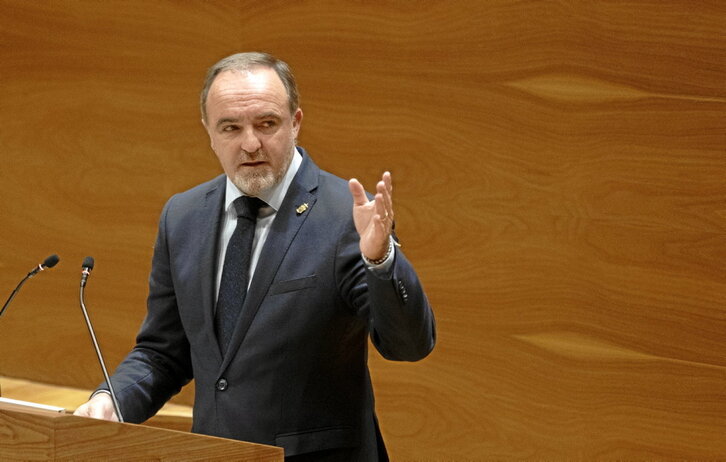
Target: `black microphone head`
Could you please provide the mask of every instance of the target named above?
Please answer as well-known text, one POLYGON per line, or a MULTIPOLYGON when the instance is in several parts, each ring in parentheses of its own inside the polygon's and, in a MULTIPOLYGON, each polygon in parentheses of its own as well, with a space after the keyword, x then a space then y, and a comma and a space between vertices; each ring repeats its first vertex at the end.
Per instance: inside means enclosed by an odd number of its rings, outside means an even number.
POLYGON ((42 264, 43 267, 47 268, 51 268, 55 266, 59 261, 59 257, 56 253, 47 257, 42 264))
POLYGON ((94 261, 93 257, 87 256, 84 260, 82 266, 82 268, 90 270, 92 270, 94 266, 94 261))

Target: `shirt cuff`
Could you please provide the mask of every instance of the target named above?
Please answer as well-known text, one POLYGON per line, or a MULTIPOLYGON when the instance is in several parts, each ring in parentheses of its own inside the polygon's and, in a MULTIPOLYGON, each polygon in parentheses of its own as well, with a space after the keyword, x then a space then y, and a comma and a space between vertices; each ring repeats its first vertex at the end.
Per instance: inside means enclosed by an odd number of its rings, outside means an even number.
POLYGON ((382 263, 374 264, 363 255, 361 255, 365 264, 367 269, 372 271, 375 275, 383 275, 388 273, 393 264, 395 255, 395 249, 398 245, 395 241, 391 235, 389 238, 389 248, 386 257, 382 263))

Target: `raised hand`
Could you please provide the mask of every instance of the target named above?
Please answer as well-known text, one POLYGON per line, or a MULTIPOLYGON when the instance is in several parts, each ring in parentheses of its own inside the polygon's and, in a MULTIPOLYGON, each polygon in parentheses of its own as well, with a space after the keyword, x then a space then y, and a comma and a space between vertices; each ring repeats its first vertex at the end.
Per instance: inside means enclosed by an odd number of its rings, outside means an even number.
POLYGON ((388 250, 390 237, 392 230, 394 217, 392 199, 392 178, 390 172, 385 171, 376 186, 375 200, 369 201, 362 185, 357 179, 349 179, 349 188, 353 198, 353 217, 356 229, 360 236, 360 249, 363 256, 372 261, 378 260, 384 257, 388 250))

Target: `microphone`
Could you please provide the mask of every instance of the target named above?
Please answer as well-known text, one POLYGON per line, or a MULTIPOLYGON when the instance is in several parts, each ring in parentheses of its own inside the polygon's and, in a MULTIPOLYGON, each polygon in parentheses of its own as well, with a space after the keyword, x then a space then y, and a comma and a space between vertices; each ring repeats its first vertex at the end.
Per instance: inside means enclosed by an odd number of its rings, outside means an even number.
POLYGON ((82 266, 82 273, 80 285, 80 304, 89 333, 93 344, 105 379, 108 386, 116 414, 118 418, 119 422, 124 422, 113 386, 109 377, 107 369, 90 320, 84 301, 84 290, 90 273, 94 266, 94 259, 89 256, 84 259, 82 266))
POLYGON ((84 288, 87 282, 87 280, 90 275, 90 273, 94 266, 94 259, 88 255, 84 260, 82 264, 82 268, 81 287, 84 288))
POLYGON ((34 276, 39 272, 47 268, 51 268, 55 266, 59 261, 58 255, 54 254, 49 256, 40 264, 28 273, 20 282, 13 291, 8 299, 5 303, 0 311, 0 317, 2 316, 9 305, 19 291, 22 286, 26 281, 34 276))

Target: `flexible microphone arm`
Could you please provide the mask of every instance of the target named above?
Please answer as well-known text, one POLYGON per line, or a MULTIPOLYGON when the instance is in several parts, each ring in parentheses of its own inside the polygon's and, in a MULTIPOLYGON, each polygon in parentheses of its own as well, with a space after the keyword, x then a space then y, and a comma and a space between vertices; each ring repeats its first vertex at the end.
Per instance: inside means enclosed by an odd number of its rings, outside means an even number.
POLYGON ((104 377, 108 385, 114 408, 119 421, 120 422, 124 422, 113 386, 109 377, 107 369, 90 320, 84 301, 84 291, 87 280, 94 265, 94 259, 91 257, 86 257, 83 262, 82 269, 82 276, 80 286, 80 304, 88 330, 92 340, 93 345, 95 349, 97 357, 101 366, 104 377))
POLYGON ((25 282, 39 272, 47 268, 51 268, 55 266, 59 261, 58 255, 54 254, 45 259, 43 263, 40 264, 27 274, 20 282, 16 287, 7 300, 0 311, 0 317, 3 315, 9 305, 25 282))

